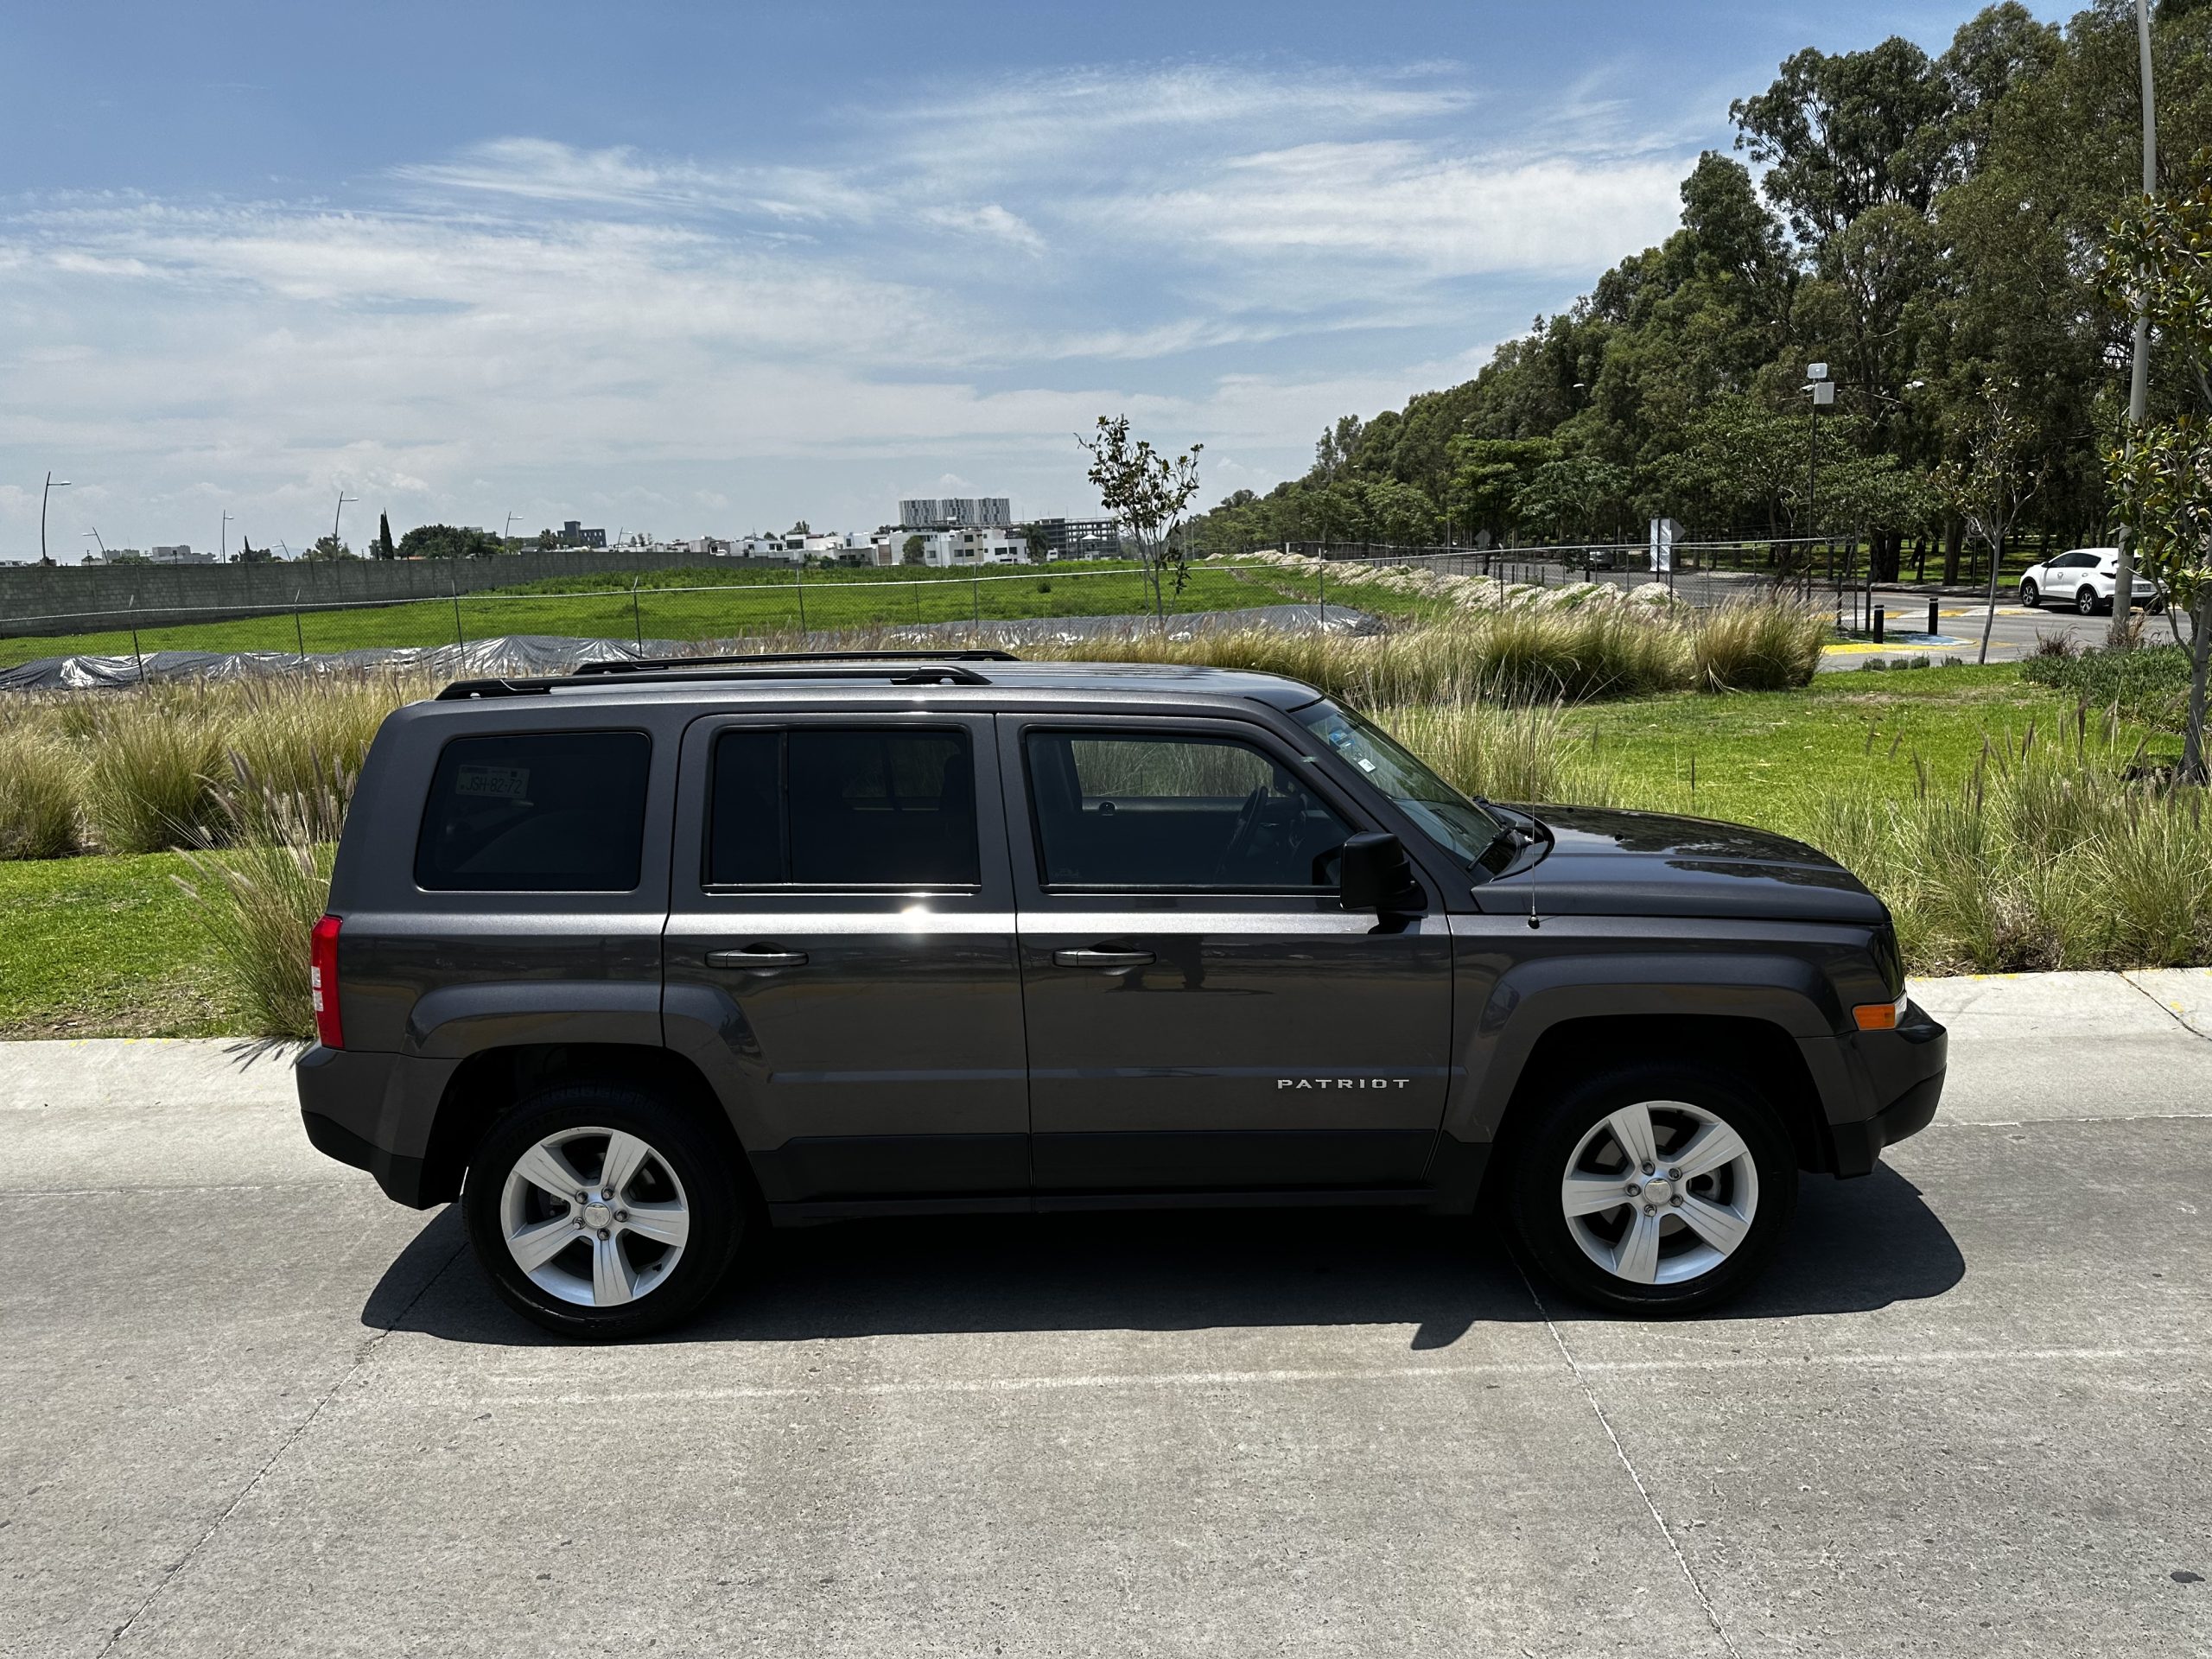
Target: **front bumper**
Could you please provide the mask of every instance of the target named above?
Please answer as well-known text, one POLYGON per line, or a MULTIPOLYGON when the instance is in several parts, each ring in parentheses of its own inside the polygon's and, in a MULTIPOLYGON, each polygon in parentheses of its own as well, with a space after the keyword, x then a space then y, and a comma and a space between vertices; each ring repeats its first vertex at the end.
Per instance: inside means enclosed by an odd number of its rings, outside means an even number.
POLYGON ((1924 1129, 1936 1114, 1948 1068, 1948 1032, 1916 1005, 1909 1003, 1905 1020, 1895 1031, 1859 1033, 1854 1048, 1877 1109, 1864 1120, 1831 1124, 1834 1173, 1843 1178, 1871 1173, 1883 1149, 1924 1129))
POLYGON ((308 1049, 295 1065, 304 1128, 310 1143, 329 1158, 371 1173, 388 1197, 410 1207, 426 1208, 438 1200, 426 1196, 426 1162, 422 1147, 396 1106, 393 1086, 401 1057, 395 1054, 331 1049, 319 1046, 308 1049))

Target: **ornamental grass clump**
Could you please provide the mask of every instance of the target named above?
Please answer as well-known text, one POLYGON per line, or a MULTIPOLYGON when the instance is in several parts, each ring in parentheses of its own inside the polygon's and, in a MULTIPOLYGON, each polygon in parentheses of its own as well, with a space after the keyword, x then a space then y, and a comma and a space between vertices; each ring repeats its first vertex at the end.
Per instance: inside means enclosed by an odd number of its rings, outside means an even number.
POLYGON ((68 747, 37 726, 27 724, 0 731, 0 859, 41 859, 63 856, 80 849, 83 833, 80 811, 85 789, 82 763, 68 747))
POLYGON ((1817 669, 1822 646, 1832 634, 1829 620, 1805 606, 1779 597, 1751 601, 1732 600, 1706 612, 1690 625, 1688 637, 1694 683, 1699 690, 1756 691, 1787 690, 1808 684, 1817 669))
POLYGON ((133 694, 98 709, 83 741, 86 754, 85 815, 100 847, 110 853, 137 854, 204 843, 221 823, 210 782, 225 758, 221 735, 192 699, 133 694))
POLYGON ((1594 760, 1587 746, 1566 730, 1566 705, 1492 696, 1440 703, 1425 703, 1379 711, 1373 718, 1455 787, 1468 795, 1519 804, 1565 803, 1589 805, 1612 804, 1618 791, 1611 774, 1594 760))
POLYGON ((1906 957, 1919 973, 2015 971, 2060 968, 2173 966, 2203 961, 2212 950, 2212 825, 2201 790, 2177 786, 2142 766, 2139 757, 2090 734, 2083 719, 2070 737, 2039 737, 2033 729, 2018 743, 1989 743, 1967 777, 1946 789, 1923 779, 1910 796, 1886 801, 1838 792, 1817 809, 1808 837, 1854 871, 1891 906, 1906 957))
POLYGON ((1816 667, 1826 625, 1791 601, 1738 601, 1705 622, 1679 609, 1624 604, 1457 612, 1427 623, 1366 634, 1221 627, 1179 636, 1145 626, 1021 647, 1023 654, 1039 658, 1205 664, 1282 674, 1371 707, 1502 695, 1524 700, 1578 702, 1687 690, 1756 690, 1805 684, 1816 667))
MULTIPOLYGON (((223 990, 257 1036, 309 1041, 314 1027, 308 969, 309 931, 326 908, 337 835, 352 789, 353 776, 334 766, 319 782, 270 784, 234 753, 227 779, 210 785, 221 827, 184 856, 193 876, 177 879, 210 938, 223 990)), ((310 757, 311 775, 321 767, 319 757, 310 757)))

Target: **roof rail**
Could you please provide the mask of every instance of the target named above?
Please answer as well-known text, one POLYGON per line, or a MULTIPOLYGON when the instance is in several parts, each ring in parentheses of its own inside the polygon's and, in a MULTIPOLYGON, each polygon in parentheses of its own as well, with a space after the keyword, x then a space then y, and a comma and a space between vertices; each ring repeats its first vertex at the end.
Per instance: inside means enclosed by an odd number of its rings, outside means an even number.
MULTIPOLYGON (((702 666, 682 668, 661 663, 624 664, 589 677, 617 683, 627 681, 646 685, 734 681, 884 680, 893 685, 963 684, 988 685, 990 680, 970 667, 935 658, 870 664, 868 660, 767 661, 764 666, 753 666, 756 658, 694 659, 702 666)), ((576 676, 573 675, 455 681, 439 692, 437 701, 552 694, 557 688, 576 686, 576 676)))
POLYGON ((946 651, 879 650, 770 652, 674 658, 605 659, 585 663, 569 671, 572 677, 651 671, 693 670, 709 666, 786 664, 826 664, 883 662, 923 662, 941 663, 1020 660, 1014 652, 1000 649, 971 648, 946 651))

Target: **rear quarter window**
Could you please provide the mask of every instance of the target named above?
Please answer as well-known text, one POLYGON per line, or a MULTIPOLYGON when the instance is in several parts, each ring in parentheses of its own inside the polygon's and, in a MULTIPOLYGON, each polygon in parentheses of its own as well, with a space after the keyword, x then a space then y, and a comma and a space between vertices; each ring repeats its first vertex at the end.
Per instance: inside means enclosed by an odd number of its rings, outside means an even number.
POLYGON ((415 874, 417 886, 430 890, 627 892, 639 884, 651 741, 639 732, 565 732, 454 738, 442 749, 428 798, 416 854, 415 874))

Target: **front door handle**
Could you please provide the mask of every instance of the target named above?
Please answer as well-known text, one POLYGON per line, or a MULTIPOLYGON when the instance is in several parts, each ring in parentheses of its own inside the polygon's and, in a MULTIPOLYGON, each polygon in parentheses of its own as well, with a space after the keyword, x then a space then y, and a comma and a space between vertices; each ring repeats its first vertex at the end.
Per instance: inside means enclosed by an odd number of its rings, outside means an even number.
POLYGON ((1141 950, 1084 949, 1054 950, 1053 957, 1054 964, 1065 967, 1114 968, 1141 967, 1153 964, 1155 959, 1154 951, 1141 950))
POLYGON ((809 960, 807 953, 801 951, 756 948, 739 950, 716 950, 708 952, 705 958, 708 967, 721 969, 767 969, 805 966, 809 960))

